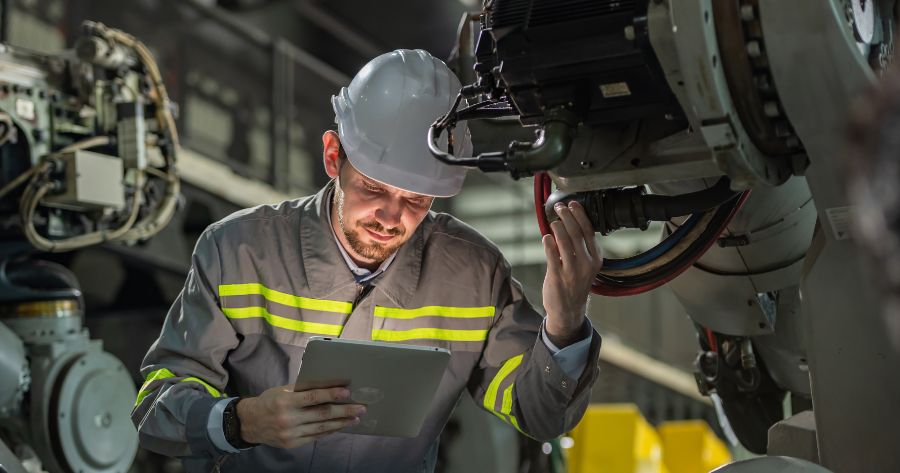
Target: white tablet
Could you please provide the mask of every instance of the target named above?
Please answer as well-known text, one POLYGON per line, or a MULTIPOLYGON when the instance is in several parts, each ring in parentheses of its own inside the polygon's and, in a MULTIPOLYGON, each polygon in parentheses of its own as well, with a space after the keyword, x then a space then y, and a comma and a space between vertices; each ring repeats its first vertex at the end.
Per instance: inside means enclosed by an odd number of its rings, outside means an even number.
POLYGON ((368 341, 340 339, 327 337, 311 337, 302 358, 294 390, 301 390, 325 386, 346 385, 352 394, 347 402, 367 405, 367 413, 361 417, 360 423, 342 431, 356 434, 401 437, 415 437, 419 434, 430 406, 450 359, 450 351, 440 348, 368 341))

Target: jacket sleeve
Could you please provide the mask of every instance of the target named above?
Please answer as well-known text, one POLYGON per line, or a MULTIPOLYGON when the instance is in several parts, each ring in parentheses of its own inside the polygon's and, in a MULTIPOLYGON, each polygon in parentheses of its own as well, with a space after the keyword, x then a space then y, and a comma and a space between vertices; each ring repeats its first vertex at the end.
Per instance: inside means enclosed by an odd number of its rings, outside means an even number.
POLYGON ((145 380, 139 391, 131 417, 138 431, 141 447, 167 456, 213 455, 215 450, 207 435, 207 420, 215 402, 225 396, 224 389, 228 381, 228 374, 223 365, 226 355, 239 344, 237 336, 218 305, 217 288, 221 281, 221 268, 218 248, 211 230, 207 229, 199 238, 192 257, 191 266, 183 289, 169 310, 159 337, 150 348, 142 363, 141 372, 145 380))
POLYGON ((495 268, 492 290, 496 309, 496 315, 480 360, 469 381, 468 389, 478 405, 508 423, 527 436, 540 440, 555 438, 572 429, 581 419, 589 402, 591 387, 599 373, 598 360, 601 338, 591 327, 591 339, 587 365, 577 380, 567 375, 539 335, 543 318, 525 298, 521 286, 511 275, 508 263, 501 256, 495 268))

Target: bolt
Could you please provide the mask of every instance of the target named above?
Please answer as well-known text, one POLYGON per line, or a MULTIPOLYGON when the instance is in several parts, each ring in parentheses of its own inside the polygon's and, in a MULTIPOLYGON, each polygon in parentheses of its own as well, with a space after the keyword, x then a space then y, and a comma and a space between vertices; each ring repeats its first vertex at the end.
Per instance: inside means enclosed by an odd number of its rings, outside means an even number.
POLYGON ((593 164, 591 162, 587 161, 581 161, 580 164, 581 168, 585 169, 589 169, 591 168, 593 164))
POLYGON ((764 104, 764 111, 767 117, 772 118, 778 117, 780 114, 780 109, 777 102, 771 101, 764 104))
POLYGON ((629 25, 624 28, 624 34, 626 39, 630 41, 634 41, 636 39, 636 35, 634 27, 631 25, 629 25))
POLYGON ((748 54, 753 58, 758 58, 762 55, 761 44, 757 41, 749 41, 746 46, 748 54))
POLYGON ((755 20, 755 13, 754 9, 752 5, 743 5, 740 11, 741 17, 743 21, 748 22, 755 20))
POLYGON ((109 428, 112 422, 112 415, 108 412, 104 412, 95 416, 95 423, 98 427, 105 428, 109 428))

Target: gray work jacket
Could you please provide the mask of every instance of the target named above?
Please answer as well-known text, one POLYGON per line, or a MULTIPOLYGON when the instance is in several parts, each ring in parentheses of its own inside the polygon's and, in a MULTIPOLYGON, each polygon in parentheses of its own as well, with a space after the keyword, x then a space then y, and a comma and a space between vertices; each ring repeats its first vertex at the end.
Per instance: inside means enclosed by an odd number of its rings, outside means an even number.
POLYGON ((449 215, 430 212, 397 254, 391 266, 364 291, 347 268, 327 225, 331 183, 314 196, 242 210, 210 226, 198 239, 184 288, 169 311, 159 337, 145 357, 141 371, 145 378, 132 413, 142 447, 165 455, 182 457, 186 470, 236 472, 432 472, 438 438, 464 388, 468 390, 479 405, 527 435, 541 440, 563 435, 579 421, 589 401, 590 388, 598 374, 599 335, 593 331, 588 365, 578 380, 567 376, 538 335, 543 317, 528 303, 498 249, 473 229, 449 215), (397 438, 336 434, 289 451, 262 445, 234 455, 217 450, 208 437, 207 424, 213 404, 224 396, 256 396, 269 388, 294 382, 308 338, 316 334, 449 348, 452 357, 419 437, 397 438), (463 311, 467 317, 450 317, 463 311))

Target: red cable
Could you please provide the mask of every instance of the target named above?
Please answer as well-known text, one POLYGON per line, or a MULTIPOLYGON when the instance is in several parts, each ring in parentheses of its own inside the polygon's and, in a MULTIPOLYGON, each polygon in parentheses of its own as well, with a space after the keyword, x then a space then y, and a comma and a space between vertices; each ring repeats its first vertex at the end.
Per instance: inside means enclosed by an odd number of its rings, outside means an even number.
POLYGON ((542 236, 552 233, 548 220, 544 211, 544 204, 549 196, 550 180, 545 172, 540 172, 535 174, 534 179, 534 201, 537 220, 542 236))
POLYGON ((719 352, 718 351, 717 343, 715 334, 713 332, 710 328, 705 328, 705 332, 707 337, 707 340, 710 346, 710 350, 715 353, 719 352))

